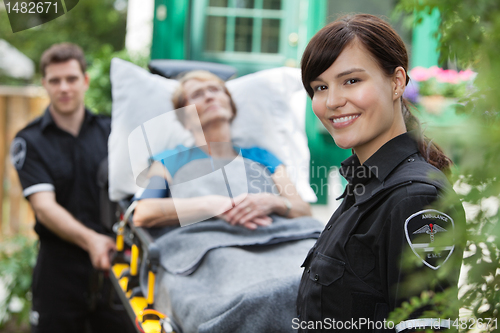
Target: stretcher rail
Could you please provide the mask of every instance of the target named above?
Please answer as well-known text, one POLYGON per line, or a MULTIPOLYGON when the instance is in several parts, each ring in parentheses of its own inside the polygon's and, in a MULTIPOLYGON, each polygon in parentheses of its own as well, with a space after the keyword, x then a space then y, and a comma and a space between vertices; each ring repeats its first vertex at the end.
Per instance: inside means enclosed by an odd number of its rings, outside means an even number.
POLYGON ((132 215, 137 202, 133 203, 127 207, 123 202, 119 205, 124 212, 113 228, 116 234, 117 252, 114 257, 110 274, 110 278, 115 289, 129 316, 135 322, 137 333, 180 333, 179 329, 166 315, 154 310, 154 300, 156 276, 160 265, 160 252, 151 235, 143 228, 134 226, 132 222, 132 215), (140 285, 139 270, 142 260, 144 260, 148 271, 147 289, 145 296, 140 285))

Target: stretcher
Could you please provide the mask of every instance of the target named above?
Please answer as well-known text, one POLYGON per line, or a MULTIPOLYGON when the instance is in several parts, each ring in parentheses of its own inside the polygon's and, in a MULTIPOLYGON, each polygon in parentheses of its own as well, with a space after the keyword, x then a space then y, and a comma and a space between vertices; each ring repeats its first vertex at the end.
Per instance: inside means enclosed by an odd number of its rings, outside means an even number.
MULTIPOLYGON (((110 279, 114 288, 131 320, 135 323, 137 331, 141 333, 181 333, 180 329, 170 318, 154 309, 154 304, 156 275, 158 271, 160 256, 158 249, 154 243, 154 239, 147 229, 134 227, 131 217, 137 201, 129 205, 129 200, 123 200, 117 203, 109 201, 107 175, 108 169, 104 167, 105 171, 101 171, 99 176, 102 190, 101 197, 101 219, 108 228, 112 228, 116 236, 116 252, 113 257, 110 279), (147 267, 147 280, 146 293, 141 289, 139 271, 142 263, 147 267), (119 216, 119 221, 112 225, 115 216, 119 216)), ((177 60, 152 60, 149 65, 151 73, 160 75, 166 78, 174 77, 180 73, 198 69, 207 70, 226 80, 235 75, 236 71, 235 67, 219 64, 177 60)))
MULTIPOLYGON (((104 223, 113 228, 116 235, 116 245, 117 251, 113 258, 110 278, 114 287, 130 318, 135 324, 137 332, 149 333, 158 332, 172 332, 181 333, 181 326, 165 314, 157 310, 156 305, 157 290, 155 290, 161 265, 160 251, 154 240, 163 233, 161 229, 148 229, 135 227, 132 222, 132 218, 135 202, 130 203, 130 196, 135 193, 128 188, 124 190, 120 188, 117 195, 117 185, 113 188, 111 181, 120 177, 117 172, 112 170, 113 149, 114 145, 110 143, 110 166, 109 175, 110 181, 109 194, 104 192, 102 202, 104 223)), ((230 66, 215 64, 184 61, 154 60, 149 65, 150 71, 168 78, 176 75, 181 72, 197 69, 206 69, 218 75, 225 80, 233 76, 236 70, 230 66)), ((141 173, 134 170, 133 180, 136 186, 140 181, 141 173)), ((303 146, 299 146, 298 152, 303 155, 303 146)), ((306 166, 308 167, 309 156, 307 151, 306 166)), ((112 125, 113 130, 117 132, 117 127, 112 125)), ((297 138, 296 133, 292 137, 297 138)), ((307 142, 304 146, 307 150, 307 142)), ((104 190, 109 189, 105 185, 104 190)), ((314 201, 310 198, 306 201, 314 201)), ((307 192, 303 198, 308 196, 307 192)))

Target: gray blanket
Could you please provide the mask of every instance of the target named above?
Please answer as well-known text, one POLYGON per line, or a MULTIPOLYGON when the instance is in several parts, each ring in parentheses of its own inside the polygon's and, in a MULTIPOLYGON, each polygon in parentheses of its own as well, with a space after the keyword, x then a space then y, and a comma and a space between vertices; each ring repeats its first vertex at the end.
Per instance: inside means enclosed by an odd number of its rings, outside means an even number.
MULTIPOLYGON (((302 270, 300 266, 324 226, 320 222, 310 217, 290 219, 272 215, 273 223, 269 226, 251 230, 238 226, 232 226, 222 220, 214 219, 176 229, 159 238, 156 242, 161 249, 161 268, 158 278, 156 305, 157 309, 170 315, 181 327, 184 333, 195 332, 293 332, 292 320, 296 315, 295 303, 302 270)), ((259 176, 267 183, 271 177, 262 172, 259 176)), ((255 177, 252 177, 253 185, 255 188, 255 177)))

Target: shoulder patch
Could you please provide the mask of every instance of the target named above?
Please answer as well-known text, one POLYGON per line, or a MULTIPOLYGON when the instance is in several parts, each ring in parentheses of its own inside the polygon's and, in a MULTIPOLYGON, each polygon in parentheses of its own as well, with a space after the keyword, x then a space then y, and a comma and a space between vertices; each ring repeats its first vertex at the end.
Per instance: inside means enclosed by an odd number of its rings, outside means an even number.
POLYGON ((10 151, 10 158, 12 163, 17 170, 20 170, 23 166, 25 161, 27 149, 26 140, 20 137, 16 137, 12 142, 11 144, 10 151))
POLYGON ((455 247, 454 242, 454 222, 452 218, 446 214, 433 209, 426 209, 413 214, 405 220, 405 230, 406 238, 414 254, 427 266, 432 269, 436 270, 447 261, 453 252, 455 247))

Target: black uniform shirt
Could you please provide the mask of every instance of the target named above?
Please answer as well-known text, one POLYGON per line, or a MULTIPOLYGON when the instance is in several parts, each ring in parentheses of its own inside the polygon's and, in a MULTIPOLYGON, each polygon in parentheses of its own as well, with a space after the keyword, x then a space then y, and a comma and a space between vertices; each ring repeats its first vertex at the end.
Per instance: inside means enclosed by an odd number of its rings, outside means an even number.
MULTIPOLYGON (((56 201, 67 210, 78 220, 90 228, 102 233, 104 228, 100 225, 99 207, 99 189, 97 183, 97 171, 100 163, 107 155, 107 141, 110 131, 110 118, 96 115, 86 110, 84 120, 77 137, 59 128, 56 124, 47 108, 43 116, 36 119, 18 133, 11 146, 11 159, 18 172, 25 197, 41 191, 55 191, 56 201)), ((37 220, 35 229, 41 240, 48 239, 60 239, 37 220)))
MULTIPOLYGON (((341 330, 348 330, 372 332, 371 327, 359 325, 360 320, 383 321, 391 311, 411 296, 419 296, 422 291, 432 289, 429 285, 411 292, 402 284, 406 274, 416 274, 423 271, 437 277, 437 269, 453 261, 447 256, 461 256, 461 251, 454 251, 454 238, 445 237, 447 243, 437 249, 432 243, 436 240, 454 233, 454 221, 445 213, 427 209, 443 191, 448 191, 450 186, 442 173, 424 160, 418 152, 418 146, 408 132, 391 140, 382 147, 362 165, 355 154, 342 163, 341 173, 348 181, 341 205, 333 215, 303 264, 305 268, 300 285, 297 306, 300 331, 318 331, 331 329, 332 320, 346 324, 341 330), (402 252, 410 249, 414 252, 416 261, 410 273, 403 271, 402 252), (322 322, 323 327, 319 327, 315 322, 322 322)), ((457 283, 459 266, 450 277, 448 281, 437 283, 436 292, 457 283)), ((395 323, 387 332, 394 332, 395 323)))

